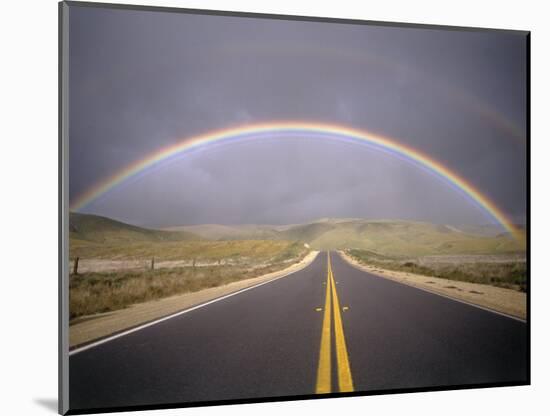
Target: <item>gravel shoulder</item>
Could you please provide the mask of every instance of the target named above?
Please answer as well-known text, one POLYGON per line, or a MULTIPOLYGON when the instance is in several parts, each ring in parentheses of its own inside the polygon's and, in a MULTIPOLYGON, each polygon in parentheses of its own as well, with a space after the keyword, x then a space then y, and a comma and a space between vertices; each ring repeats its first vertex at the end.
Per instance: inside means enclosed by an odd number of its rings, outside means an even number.
POLYGON ((80 317, 71 322, 69 329, 69 339, 70 349, 110 335, 181 311, 214 299, 246 288, 254 285, 276 279, 307 267, 316 257, 319 251, 312 251, 301 261, 282 270, 254 278, 233 282, 226 285, 210 288, 204 290, 177 295, 162 299, 133 305, 127 308, 111 312, 80 317))
POLYGON ((342 251, 338 251, 339 255, 349 263, 355 267, 377 276, 395 281, 480 306, 522 319, 526 319, 527 301, 526 293, 510 289, 496 287, 482 284, 465 282, 415 274, 400 271, 396 271, 384 269, 378 266, 373 266, 360 263, 353 258, 347 255, 342 251))

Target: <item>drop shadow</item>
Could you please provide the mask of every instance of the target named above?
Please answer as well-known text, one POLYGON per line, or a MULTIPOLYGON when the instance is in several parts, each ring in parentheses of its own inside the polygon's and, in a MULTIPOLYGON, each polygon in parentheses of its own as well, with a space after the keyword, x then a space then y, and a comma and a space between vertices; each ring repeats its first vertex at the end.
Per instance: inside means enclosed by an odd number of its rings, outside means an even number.
POLYGON ((53 412, 53 413, 57 414, 58 410, 58 402, 57 398, 35 398, 34 401, 36 403, 49 411, 53 412))

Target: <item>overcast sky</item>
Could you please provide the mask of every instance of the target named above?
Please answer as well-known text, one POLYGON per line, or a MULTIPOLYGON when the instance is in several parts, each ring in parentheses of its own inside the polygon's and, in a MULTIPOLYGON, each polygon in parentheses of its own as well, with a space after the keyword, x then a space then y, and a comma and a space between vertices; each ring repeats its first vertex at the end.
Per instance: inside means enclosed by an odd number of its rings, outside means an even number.
MULTIPOLYGON (((343 125, 378 133, 423 151, 467 179, 517 221, 525 221, 526 211, 526 64, 525 36, 520 33, 449 31, 355 25, 104 9, 70 6, 70 195, 72 200, 93 185, 123 167, 170 143, 220 128, 280 120, 302 120, 343 125)), ((297 223, 325 217, 401 218, 452 224, 486 224, 492 219, 463 194, 416 166, 372 148, 304 137, 282 137, 205 149, 180 158, 112 190, 82 210, 136 224, 154 227, 206 223, 297 223)))

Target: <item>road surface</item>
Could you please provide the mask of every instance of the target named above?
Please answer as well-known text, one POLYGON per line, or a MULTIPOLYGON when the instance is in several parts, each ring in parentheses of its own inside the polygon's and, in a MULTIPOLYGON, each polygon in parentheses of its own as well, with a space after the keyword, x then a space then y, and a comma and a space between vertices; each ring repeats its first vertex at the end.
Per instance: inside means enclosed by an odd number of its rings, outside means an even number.
POLYGON ((291 275, 85 350, 73 352, 70 357, 70 409, 85 410, 121 407, 199 403, 207 401, 274 398, 284 396, 303 396, 344 392, 363 392, 471 384, 502 383, 526 383, 528 378, 527 325, 523 322, 369 274, 353 267, 334 253, 320 253, 310 266, 291 275))

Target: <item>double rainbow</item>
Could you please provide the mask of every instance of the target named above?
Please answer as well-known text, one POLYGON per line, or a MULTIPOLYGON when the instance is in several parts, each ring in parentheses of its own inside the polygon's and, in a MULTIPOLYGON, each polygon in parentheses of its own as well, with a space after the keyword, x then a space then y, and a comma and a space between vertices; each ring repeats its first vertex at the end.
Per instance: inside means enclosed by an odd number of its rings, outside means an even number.
POLYGON ((82 209, 94 200, 130 178, 179 155, 210 145, 252 139, 257 140, 268 137, 291 136, 301 136, 344 141, 366 144, 372 147, 395 155, 405 159, 433 173, 469 197, 499 223, 517 239, 521 240, 525 238, 523 234, 497 205, 465 179, 428 155, 390 138, 364 131, 336 125, 318 123, 298 122, 271 122, 260 124, 252 124, 240 127, 223 129, 181 140, 174 144, 162 148, 135 162, 130 164, 98 183, 76 198, 71 205, 71 209, 77 211, 82 209))

